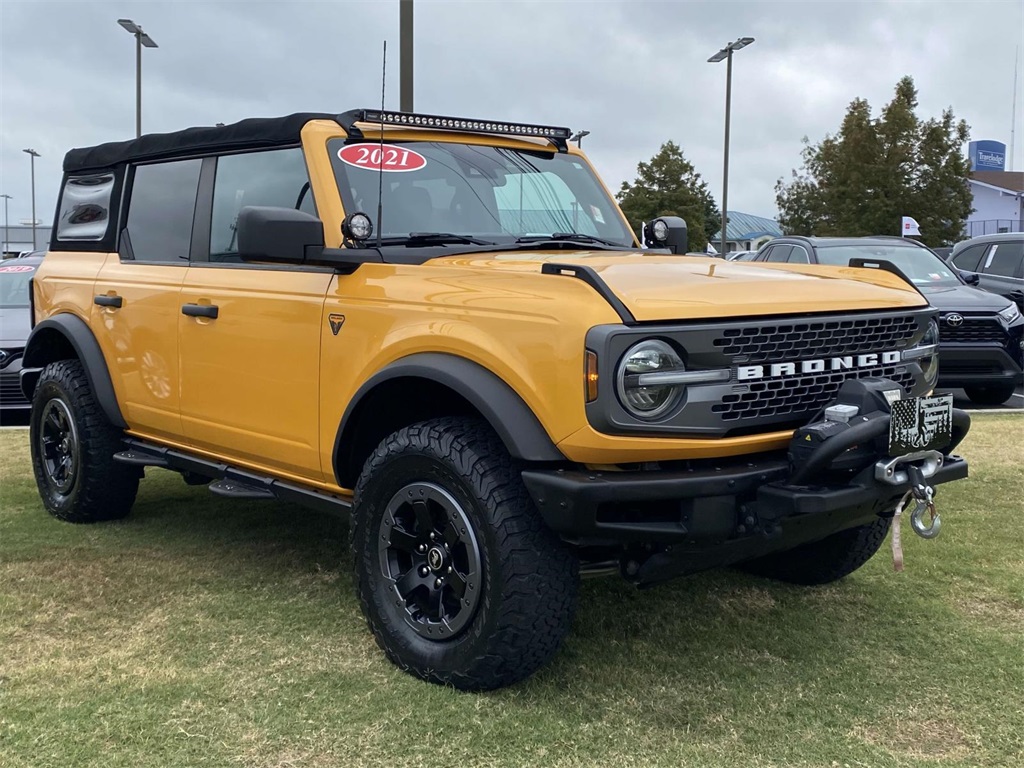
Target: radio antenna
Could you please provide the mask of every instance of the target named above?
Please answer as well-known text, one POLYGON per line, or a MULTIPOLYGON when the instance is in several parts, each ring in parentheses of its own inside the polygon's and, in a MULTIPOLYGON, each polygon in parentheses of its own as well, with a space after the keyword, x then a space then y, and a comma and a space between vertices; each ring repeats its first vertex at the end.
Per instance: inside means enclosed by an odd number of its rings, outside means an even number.
POLYGON ((380 129, 379 168, 377 224, 377 248, 380 248, 382 243, 382 197, 383 175, 383 167, 384 123, 385 95, 386 71, 386 39, 383 43, 382 74, 380 129))

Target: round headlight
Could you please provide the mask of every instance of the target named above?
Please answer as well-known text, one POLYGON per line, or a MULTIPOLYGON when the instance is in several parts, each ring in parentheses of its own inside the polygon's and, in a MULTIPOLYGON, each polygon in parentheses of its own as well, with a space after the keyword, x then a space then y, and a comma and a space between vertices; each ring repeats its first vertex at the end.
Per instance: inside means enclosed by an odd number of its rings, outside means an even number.
POLYGON ((669 228, 665 221, 658 219, 654 221, 652 228, 652 232, 655 239, 660 242, 664 242, 667 240, 669 233, 669 228))
POLYGON ((342 228, 343 235, 354 240, 364 240, 369 238, 373 230, 373 226, 369 217, 363 213, 359 212, 348 215, 343 221, 342 228))
POLYGON ((617 390, 622 405, 634 416, 646 419, 654 418, 664 413, 675 405, 682 390, 681 384, 666 384, 657 382, 657 377, 649 374, 686 371, 680 356, 667 342, 652 339, 641 342, 630 348, 622 358, 617 373, 617 390))

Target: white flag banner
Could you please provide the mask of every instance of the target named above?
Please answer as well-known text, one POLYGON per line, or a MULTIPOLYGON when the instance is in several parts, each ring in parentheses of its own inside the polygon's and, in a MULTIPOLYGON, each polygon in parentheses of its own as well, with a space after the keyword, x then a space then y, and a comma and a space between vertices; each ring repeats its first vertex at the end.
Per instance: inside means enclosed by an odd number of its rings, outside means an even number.
POLYGON ((902 219, 901 236, 920 236, 921 234, 918 224, 914 218, 905 215, 902 219))

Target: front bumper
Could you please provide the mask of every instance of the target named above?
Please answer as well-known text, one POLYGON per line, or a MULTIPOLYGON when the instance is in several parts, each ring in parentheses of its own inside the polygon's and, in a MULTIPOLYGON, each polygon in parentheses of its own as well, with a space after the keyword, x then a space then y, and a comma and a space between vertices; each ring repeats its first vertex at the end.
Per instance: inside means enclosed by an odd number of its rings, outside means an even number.
MULTIPOLYGON (((525 470, 521 477, 547 525, 563 538, 584 546, 636 543, 720 543, 731 536, 781 524, 789 518, 839 513, 868 507, 890 513, 897 502, 910 488, 910 482, 888 484, 873 479, 873 465, 842 487, 788 485, 789 467, 784 457, 739 465, 713 467, 696 471, 589 472, 584 470, 525 470)), ((935 485, 967 477, 967 462, 958 456, 949 456, 928 482, 935 485)))
POLYGON ((980 346, 950 345, 940 347, 940 360, 938 386, 942 388, 957 388, 965 386, 997 384, 1012 384, 1019 385, 1024 382, 1024 372, 1018 362, 1004 347, 996 345, 980 346))
POLYGON ((30 409, 32 401, 23 393, 20 381, 20 375, 22 368, 20 354, 17 358, 11 361, 0 370, 0 411, 21 411, 30 409))
MULTIPOLYGON (((843 447, 826 443, 795 473, 785 453, 778 452, 755 457, 689 462, 685 468, 630 471, 588 471, 584 469, 527 469, 521 474, 527 489, 547 525, 563 539, 582 548, 654 551, 632 578, 641 583, 651 583, 682 574, 746 560, 801 545, 891 514, 902 496, 911 488, 906 472, 885 473, 890 458, 878 454, 868 466, 837 475, 830 467, 843 447)), ((932 486, 968 477, 968 463, 958 456, 936 454, 927 480, 932 486)), ((954 409, 954 444, 966 434, 970 417, 954 409)), ((888 416, 870 428, 879 433, 888 429, 888 416)))

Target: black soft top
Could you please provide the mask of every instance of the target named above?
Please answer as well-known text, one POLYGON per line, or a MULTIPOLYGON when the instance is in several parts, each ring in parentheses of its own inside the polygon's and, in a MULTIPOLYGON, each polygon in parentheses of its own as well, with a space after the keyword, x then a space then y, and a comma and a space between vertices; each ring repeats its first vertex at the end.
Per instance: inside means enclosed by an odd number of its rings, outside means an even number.
POLYGON ((296 113, 284 117, 268 118, 250 118, 230 125, 211 127, 195 127, 170 133, 145 135, 133 140, 107 143, 92 147, 72 149, 65 155, 63 169, 66 174, 111 168, 121 163, 160 159, 204 153, 294 144, 299 142, 301 129, 309 121, 319 119, 337 120, 338 115, 325 113, 296 113))

